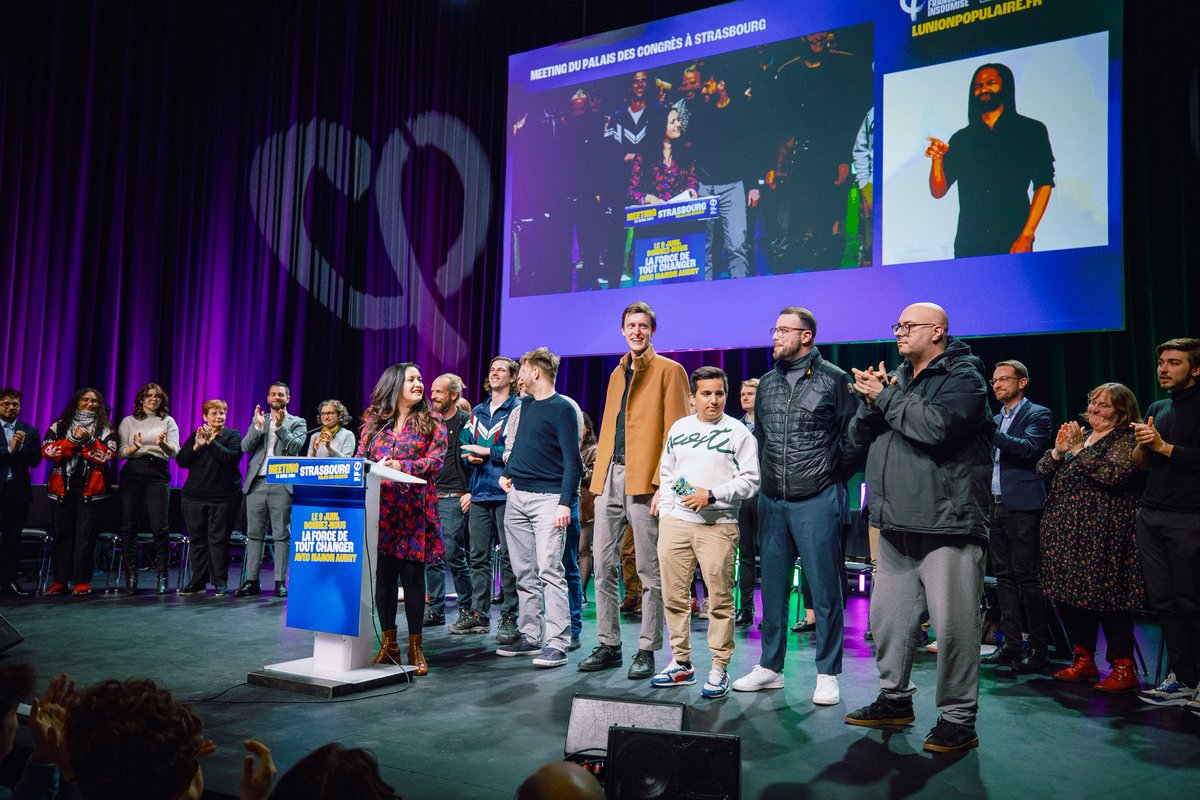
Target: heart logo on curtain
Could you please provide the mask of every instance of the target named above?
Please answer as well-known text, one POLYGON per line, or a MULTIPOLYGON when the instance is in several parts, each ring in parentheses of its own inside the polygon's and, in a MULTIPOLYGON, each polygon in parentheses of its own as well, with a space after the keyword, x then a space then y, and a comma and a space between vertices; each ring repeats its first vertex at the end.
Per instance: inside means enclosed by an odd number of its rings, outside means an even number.
POLYGON ((403 130, 394 131, 384 146, 374 178, 376 206, 382 241, 402 290, 399 294, 383 296, 368 293, 348 284, 313 242, 304 222, 305 192, 314 169, 352 201, 359 201, 371 186, 371 145, 339 123, 316 119, 292 125, 286 132, 270 136, 257 150, 251 162, 249 178, 250 203, 259 229, 275 255, 296 281, 333 314, 355 329, 388 330, 411 324, 423 339, 436 335, 443 351, 460 351, 466 344, 457 331, 448 325, 442 310, 445 299, 460 290, 485 244, 490 213, 491 180, 489 163, 477 138, 459 119, 436 112, 426 112, 409 121, 403 130), (428 278, 418 261, 405 224, 401 173, 413 147, 433 147, 443 152, 451 161, 465 190, 460 232, 428 278))

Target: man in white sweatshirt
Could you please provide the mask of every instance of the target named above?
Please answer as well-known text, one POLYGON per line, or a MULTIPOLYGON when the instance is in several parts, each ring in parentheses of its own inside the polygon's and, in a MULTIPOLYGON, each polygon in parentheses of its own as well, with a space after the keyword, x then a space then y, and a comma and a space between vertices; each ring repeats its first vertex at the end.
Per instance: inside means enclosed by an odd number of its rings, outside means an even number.
POLYGON ((660 514, 658 547, 664 608, 674 660, 650 680, 655 688, 695 684, 695 672, 690 659, 690 581, 698 562, 710 595, 708 640, 713 656, 712 668, 700 694, 708 699, 726 695, 731 685, 726 670, 734 648, 734 613, 733 590, 734 566, 739 538, 738 517, 741 502, 757 493, 759 483, 757 444, 746 425, 723 413, 729 383, 722 369, 706 366, 693 371, 689 383, 695 414, 676 421, 669 431, 660 462, 660 514))

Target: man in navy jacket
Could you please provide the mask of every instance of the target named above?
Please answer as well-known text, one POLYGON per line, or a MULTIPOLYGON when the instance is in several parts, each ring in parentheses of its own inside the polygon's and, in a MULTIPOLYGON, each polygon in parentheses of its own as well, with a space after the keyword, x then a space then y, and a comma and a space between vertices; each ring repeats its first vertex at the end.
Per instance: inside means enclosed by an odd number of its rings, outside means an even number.
POLYGON ((6 387, 0 391, 0 532, 2 536, 0 547, 0 596, 28 597, 28 593, 17 582, 21 536, 32 501, 30 470, 42 461, 40 434, 30 424, 16 420, 21 408, 21 392, 6 387))
POLYGON ((1003 645, 982 660, 987 664, 1011 666, 1019 671, 1036 671, 1048 663, 1046 607, 1039 576, 1040 553, 1039 538, 1040 522, 1046 494, 1044 483, 1035 470, 1036 462, 1054 441, 1052 415, 1049 409, 1032 403, 1024 395, 1029 381, 1027 368, 1020 361, 1008 360, 996 364, 991 382, 993 394, 1001 404, 1001 412, 995 416, 997 428, 993 441, 992 500, 990 547, 993 571, 996 577, 1003 635, 1003 645), (1028 632, 1029 650, 1022 650, 1022 631, 1028 632))

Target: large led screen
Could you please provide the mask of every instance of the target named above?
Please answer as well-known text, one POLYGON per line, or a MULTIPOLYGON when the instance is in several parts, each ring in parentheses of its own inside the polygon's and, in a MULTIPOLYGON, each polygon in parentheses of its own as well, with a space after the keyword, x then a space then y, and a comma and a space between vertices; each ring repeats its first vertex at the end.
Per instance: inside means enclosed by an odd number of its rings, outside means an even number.
POLYGON ((620 311, 635 299, 651 303, 658 315, 657 349, 676 350, 764 346, 780 306, 805 305, 817 315, 821 342, 883 340, 904 305, 925 299, 946 306, 958 336, 1115 329, 1123 326, 1120 141, 1121 3, 1078 0, 840 0, 836 3, 748 0, 512 56, 509 61, 501 346, 508 353, 545 345, 564 356, 617 352, 620 311))

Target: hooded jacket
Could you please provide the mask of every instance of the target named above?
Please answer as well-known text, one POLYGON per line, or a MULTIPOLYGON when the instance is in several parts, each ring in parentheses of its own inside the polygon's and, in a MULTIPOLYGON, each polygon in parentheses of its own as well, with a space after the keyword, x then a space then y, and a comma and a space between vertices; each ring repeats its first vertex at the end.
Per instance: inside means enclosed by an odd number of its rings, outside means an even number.
POLYGON ((864 404, 850 424, 849 435, 854 444, 870 445, 866 471, 871 522, 883 529, 909 533, 972 536, 987 539, 990 513, 991 450, 995 424, 988 407, 988 393, 982 363, 963 342, 951 338, 947 349, 914 378, 912 363, 906 360, 890 375, 896 382, 880 391, 873 409, 864 404))

